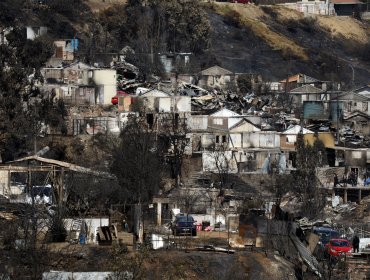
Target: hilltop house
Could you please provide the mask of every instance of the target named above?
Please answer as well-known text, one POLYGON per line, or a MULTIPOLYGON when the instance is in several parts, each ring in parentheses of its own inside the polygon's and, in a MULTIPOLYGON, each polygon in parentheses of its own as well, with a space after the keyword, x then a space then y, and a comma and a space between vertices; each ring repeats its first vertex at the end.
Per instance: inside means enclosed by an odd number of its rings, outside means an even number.
POLYGON ((295 88, 289 92, 292 97, 293 95, 293 103, 298 106, 302 105, 305 101, 325 101, 330 99, 330 97, 328 93, 324 90, 320 88, 318 88, 310 84, 305 84, 301 86, 296 88, 295 88))
POLYGON ((338 93, 337 95, 333 95, 331 96, 331 100, 337 100, 337 99, 342 102, 343 102, 343 106, 344 114, 353 113, 351 112, 357 111, 361 111, 367 114, 368 115, 370 115, 370 86, 365 86, 360 88, 347 92, 338 93))
POLYGON ((343 123, 344 125, 349 127, 360 134, 370 136, 370 116, 367 114, 361 111, 354 111, 350 113, 345 115, 343 119, 343 123))
POLYGON ((204 87, 217 88, 215 87, 223 88, 227 87, 228 83, 235 82, 235 74, 232 72, 219 66, 214 66, 203 70, 198 74, 199 78, 197 86, 204 87))
POLYGON ((293 89, 306 85, 310 85, 314 87, 319 88, 325 91, 327 88, 327 82, 318 80, 318 79, 300 73, 295 75, 294 75, 280 81, 280 88, 289 92, 293 89))

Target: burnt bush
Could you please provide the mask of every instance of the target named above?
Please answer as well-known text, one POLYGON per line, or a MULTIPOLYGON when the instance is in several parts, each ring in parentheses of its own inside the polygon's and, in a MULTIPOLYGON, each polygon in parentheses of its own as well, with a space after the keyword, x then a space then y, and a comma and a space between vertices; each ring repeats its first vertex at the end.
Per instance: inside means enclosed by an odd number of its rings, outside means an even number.
POLYGON ((229 10, 225 13, 224 22, 227 24, 236 27, 240 27, 241 23, 241 15, 237 12, 233 10, 229 10))
POLYGON ((287 30, 292 33, 297 33, 299 28, 300 29, 307 33, 313 33, 317 31, 318 29, 318 27, 317 20, 313 18, 305 18, 307 17, 298 20, 295 20, 291 19, 284 21, 284 25, 287 30))
POLYGON ((236 32, 233 32, 231 36, 234 40, 238 41, 242 41, 243 40, 243 36, 242 32, 238 31, 234 31, 236 32))
POLYGON ((66 239, 67 235, 67 231, 64 224, 63 219, 58 215, 54 215, 52 218, 50 232, 50 241, 55 242, 64 242, 66 239))
POLYGON ((317 31, 318 27, 317 21, 315 18, 309 17, 304 17, 298 21, 299 27, 304 31, 308 33, 312 33, 316 31, 317 31))
POLYGON ((276 20, 278 20, 278 14, 273 7, 269 6, 261 6, 261 9, 273 19, 276 20))

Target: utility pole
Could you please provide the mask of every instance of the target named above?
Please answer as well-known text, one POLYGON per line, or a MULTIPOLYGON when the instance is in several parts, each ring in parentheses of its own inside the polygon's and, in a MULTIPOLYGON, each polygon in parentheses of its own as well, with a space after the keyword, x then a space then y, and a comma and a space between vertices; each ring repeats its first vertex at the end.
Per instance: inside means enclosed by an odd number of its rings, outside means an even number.
POLYGON ((347 65, 351 68, 352 72, 351 88, 352 89, 354 87, 355 83, 354 84, 355 78, 355 72, 353 66, 350 64, 347 65))
POLYGON ((337 98, 336 102, 337 108, 336 107, 337 115, 337 145, 339 145, 340 138, 339 135, 339 116, 340 118, 339 109, 339 93, 337 90, 337 98))

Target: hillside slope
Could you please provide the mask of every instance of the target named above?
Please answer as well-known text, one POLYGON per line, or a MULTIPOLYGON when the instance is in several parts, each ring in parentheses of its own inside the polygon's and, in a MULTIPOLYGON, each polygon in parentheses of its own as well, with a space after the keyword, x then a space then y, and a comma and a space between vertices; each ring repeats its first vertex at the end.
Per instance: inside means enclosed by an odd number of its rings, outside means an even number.
POLYGON ((351 65, 355 70, 355 80, 357 84, 370 83, 370 34, 369 25, 348 17, 326 17, 322 16, 306 17, 301 13, 281 6, 261 6, 224 3, 209 4, 209 16, 212 28, 212 42, 211 51, 217 60, 225 67, 237 72, 251 72, 262 73, 266 78, 271 80, 284 78, 289 74, 301 72, 329 80, 333 79, 348 82, 352 79, 351 65))
POLYGON ((124 4, 128 1, 126 0, 86 0, 86 4, 90 7, 93 12, 98 12, 102 10, 106 9, 116 4, 120 4, 118 5, 124 4))

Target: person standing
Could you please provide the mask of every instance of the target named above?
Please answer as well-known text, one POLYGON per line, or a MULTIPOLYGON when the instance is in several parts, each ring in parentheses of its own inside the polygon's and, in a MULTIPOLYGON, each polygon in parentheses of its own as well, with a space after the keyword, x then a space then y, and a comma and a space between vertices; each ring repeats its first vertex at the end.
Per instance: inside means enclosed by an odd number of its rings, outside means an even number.
POLYGON ((352 170, 350 173, 349 177, 350 181, 350 182, 353 188, 356 184, 357 186, 356 181, 356 176, 354 171, 352 170))
POLYGON ((358 236, 356 235, 355 235, 352 241, 353 249, 354 253, 359 252, 359 245, 360 241, 358 236))
POLYGON ((334 176, 334 188, 336 188, 338 184, 338 178, 336 173, 334 176))

